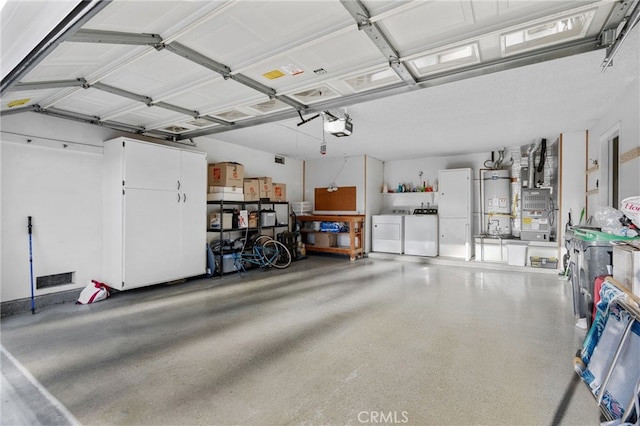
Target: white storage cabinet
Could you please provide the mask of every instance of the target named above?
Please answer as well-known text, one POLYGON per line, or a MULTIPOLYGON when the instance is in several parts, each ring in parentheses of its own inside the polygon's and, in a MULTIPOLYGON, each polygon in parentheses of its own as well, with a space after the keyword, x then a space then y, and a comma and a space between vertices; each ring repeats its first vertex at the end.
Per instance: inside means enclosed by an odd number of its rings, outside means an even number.
POLYGON ((470 168, 439 170, 439 202, 438 206, 439 228, 439 256, 462 258, 468 261, 473 257, 472 200, 472 171, 470 168))
POLYGON ((204 153, 190 151, 124 138, 118 138, 104 143, 103 185, 104 203, 104 235, 103 282, 117 290, 126 290, 202 274, 206 274, 206 185, 207 161, 204 153))

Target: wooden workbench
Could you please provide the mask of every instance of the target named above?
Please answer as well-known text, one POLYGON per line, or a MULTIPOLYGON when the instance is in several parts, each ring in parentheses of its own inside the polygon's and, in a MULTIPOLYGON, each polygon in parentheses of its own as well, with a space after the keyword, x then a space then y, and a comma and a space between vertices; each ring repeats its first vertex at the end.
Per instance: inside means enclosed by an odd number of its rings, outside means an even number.
POLYGON ((349 254, 350 260, 354 260, 363 256, 364 252, 364 237, 365 215, 300 215, 296 219, 302 223, 301 232, 306 248, 306 252, 321 252, 339 254, 349 254), (328 233, 310 229, 303 223, 315 221, 324 222, 345 222, 348 226, 348 232, 332 233, 338 235, 349 235, 350 247, 319 247, 308 243, 308 238, 309 234, 326 234, 328 233))

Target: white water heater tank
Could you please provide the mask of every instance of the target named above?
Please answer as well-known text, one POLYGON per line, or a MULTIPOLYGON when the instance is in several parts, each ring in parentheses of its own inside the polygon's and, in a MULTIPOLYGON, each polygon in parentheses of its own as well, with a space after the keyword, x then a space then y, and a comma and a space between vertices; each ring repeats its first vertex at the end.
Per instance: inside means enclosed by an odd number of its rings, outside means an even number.
POLYGON ((512 228, 511 189, 511 180, 509 170, 483 170, 483 184, 484 229, 486 234, 492 236, 511 237, 512 228))

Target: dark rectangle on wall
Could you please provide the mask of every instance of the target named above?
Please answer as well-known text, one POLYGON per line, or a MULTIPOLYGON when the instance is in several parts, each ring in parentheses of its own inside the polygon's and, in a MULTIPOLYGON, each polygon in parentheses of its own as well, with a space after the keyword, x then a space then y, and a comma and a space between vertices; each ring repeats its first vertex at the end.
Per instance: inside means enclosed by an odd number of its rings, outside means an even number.
POLYGON ((315 188, 315 203, 314 210, 321 211, 357 211, 357 206, 356 191, 357 187, 353 186, 348 187, 339 187, 338 190, 330 192, 325 188, 315 188))
POLYGON ((59 286, 73 283, 74 272, 68 272, 64 273, 56 274, 44 276, 40 276, 36 278, 36 288, 39 289, 43 288, 59 286))

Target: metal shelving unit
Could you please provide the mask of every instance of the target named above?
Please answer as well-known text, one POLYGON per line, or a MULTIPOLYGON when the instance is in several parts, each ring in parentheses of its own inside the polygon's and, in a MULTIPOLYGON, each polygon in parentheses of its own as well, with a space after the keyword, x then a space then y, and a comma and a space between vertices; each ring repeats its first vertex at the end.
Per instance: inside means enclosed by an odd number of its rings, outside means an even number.
MULTIPOLYGON (((217 206, 222 214, 225 209, 241 207, 238 210, 251 210, 246 208, 254 205, 259 213, 264 209, 269 207, 276 212, 276 224, 272 226, 263 226, 259 217, 258 226, 246 228, 234 227, 226 228, 222 226, 224 221, 221 218, 221 225, 220 229, 215 229, 207 228, 207 233, 216 233, 220 236, 218 238, 221 242, 224 237, 225 233, 243 232, 257 233, 261 236, 264 230, 269 230, 273 233, 272 237, 276 238, 276 230, 285 228, 289 230, 289 202, 283 201, 233 201, 221 200, 217 201, 207 201, 207 206, 217 206), (286 222, 278 223, 278 213, 275 206, 286 206, 286 215, 285 213, 286 222)), ((215 275, 222 276, 223 272, 223 267, 218 267, 215 275)), ((222 257, 223 253, 214 253, 214 255, 219 255, 222 257)), ((210 213, 209 207, 206 214, 210 213)), ((222 264, 222 258, 220 263, 222 264)))

